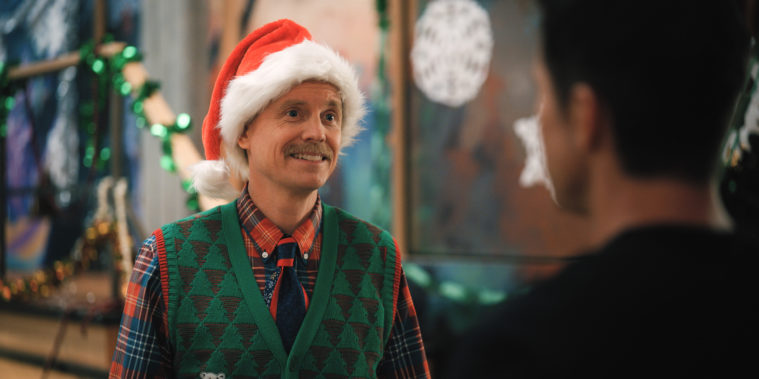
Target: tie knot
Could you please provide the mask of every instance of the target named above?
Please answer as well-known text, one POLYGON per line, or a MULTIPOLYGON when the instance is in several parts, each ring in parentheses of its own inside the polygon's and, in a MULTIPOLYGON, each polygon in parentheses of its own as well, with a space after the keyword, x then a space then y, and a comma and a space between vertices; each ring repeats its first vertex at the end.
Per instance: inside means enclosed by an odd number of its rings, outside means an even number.
POLYGON ((297 244, 295 240, 291 237, 283 237, 279 242, 277 246, 277 266, 292 267, 294 263, 294 259, 296 254, 297 248, 297 244))

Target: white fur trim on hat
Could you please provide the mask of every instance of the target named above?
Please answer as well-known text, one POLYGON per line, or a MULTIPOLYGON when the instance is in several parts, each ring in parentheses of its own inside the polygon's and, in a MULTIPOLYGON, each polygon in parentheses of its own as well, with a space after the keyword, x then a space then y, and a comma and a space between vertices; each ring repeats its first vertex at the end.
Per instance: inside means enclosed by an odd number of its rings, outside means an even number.
POLYGON ((200 193, 213 198, 232 200, 241 194, 230 184, 230 169, 226 162, 222 159, 218 160, 203 160, 196 164, 190 167, 193 187, 200 193))
POLYGON ((193 168, 193 180, 199 193, 216 198, 231 199, 240 195, 232 187, 228 179, 230 171, 236 173, 242 183, 248 180, 248 164, 245 153, 237 144, 238 138, 242 135, 245 125, 249 121, 268 105, 302 82, 309 80, 320 80, 334 85, 339 89, 343 103, 343 122, 341 132, 341 148, 351 145, 362 128, 358 125, 365 113, 364 98, 358 86, 358 78, 350 63, 328 47, 309 40, 300 43, 267 55, 257 69, 231 80, 221 103, 221 116, 218 125, 226 154, 226 160, 199 164, 193 168), (218 164, 228 166, 225 171, 220 168, 218 164), (227 177, 221 176, 222 172, 226 172, 227 177))

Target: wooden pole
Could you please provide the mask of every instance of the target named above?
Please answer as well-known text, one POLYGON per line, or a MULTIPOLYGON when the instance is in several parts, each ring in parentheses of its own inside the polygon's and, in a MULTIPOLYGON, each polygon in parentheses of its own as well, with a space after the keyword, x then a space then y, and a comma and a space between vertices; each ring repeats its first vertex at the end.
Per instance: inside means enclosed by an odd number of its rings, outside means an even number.
POLYGON ((93 38, 96 44, 102 41, 105 34, 106 26, 106 5, 105 0, 95 0, 94 4, 93 25, 93 38))
POLYGON ((110 158, 110 162, 111 176, 117 179, 123 175, 122 169, 123 159, 122 161, 123 147, 123 115, 124 109, 122 96, 112 87, 109 92, 109 110, 108 114, 109 118, 109 132, 111 140, 110 147, 111 151, 110 158))
POLYGON ((408 157, 409 145, 408 90, 410 61, 409 57, 410 51, 412 14, 416 6, 416 1, 391 0, 389 4, 390 16, 390 77, 394 85, 392 86, 393 128, 391 139, 394 147, 393 152, 393 170, 392 174, 393 184, 393 233, 401 251, 408 255, 411 247, 410 234, 410 203, 409 168, 410 162, 408 157))
MULTIPOLYGON (((72 52, 50 60, 28 64, 21 66, 11 67, 8 72, 8 78, 11 80, 17 80, 45 74, 61 70, 65 68, 79 64, 80 60, 80 52, 72 52)), ((122 51, 126 44, 121 42, 113 42, 101 45, 96 48, 96 54, 108 57, 112 56, 122 51)))
POLYGON ((223 0, 223 17, 224 21, 219 52, 217 58, 220 62, 219 67, 221 67, 240 40, 242 28, 247 27, 244 25, 240 26, 240 15, 243 11, 240 0, 223 0))

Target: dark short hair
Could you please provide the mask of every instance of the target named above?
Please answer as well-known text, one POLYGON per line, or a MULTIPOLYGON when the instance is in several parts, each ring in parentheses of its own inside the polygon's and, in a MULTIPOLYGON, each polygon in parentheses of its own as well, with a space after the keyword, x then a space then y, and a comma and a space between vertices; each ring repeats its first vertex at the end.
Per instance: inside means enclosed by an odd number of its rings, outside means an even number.
POLYGON ((570 90, 575 83, 584 82, 594 90, 612 121, 616 147, 623 167, 629 174, 642 177, 667 175, 702 183, 711 177, 728 119, 733 109, 736 95, 744 79, 749 36, 734 0, 674 0, 539 0, 541 11, 542 54, 561 105, 566 106, 570 90))

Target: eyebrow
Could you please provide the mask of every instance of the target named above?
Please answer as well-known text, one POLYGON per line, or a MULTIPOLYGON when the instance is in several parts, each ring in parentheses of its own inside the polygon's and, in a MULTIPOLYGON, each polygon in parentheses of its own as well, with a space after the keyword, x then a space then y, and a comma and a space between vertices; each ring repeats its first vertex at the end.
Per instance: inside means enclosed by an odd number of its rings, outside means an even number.
POLYGON ((342 112, 342 102, 339 102, 335 100, 330 100, 325 104, 329 107, 337 108, 338 109, 342 112))
POLYGON ((294 106, 301 106, 305 105, 305 102, 300 100, 289 100, 285 102, 279 107, 280 112, 283 112, 290 108, 294 106))
MULTIPOLYGON (((290 108, 294 106, 301 106, 306 105, 306 101, 300 100, 295 99, 293 100, 289 100, 283 103, 279 108, 280 112, 283 112, 290 108)), ((342 113, 342 102, 339 102, 333 99, 329 99, 325 104, 329 107, 338 108, 342 113)))

